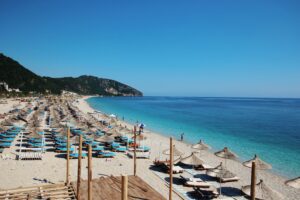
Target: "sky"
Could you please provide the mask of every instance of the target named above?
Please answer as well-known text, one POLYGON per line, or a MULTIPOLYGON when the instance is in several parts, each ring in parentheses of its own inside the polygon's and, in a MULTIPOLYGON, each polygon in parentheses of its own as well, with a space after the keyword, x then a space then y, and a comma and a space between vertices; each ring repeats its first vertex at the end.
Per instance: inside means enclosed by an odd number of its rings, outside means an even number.
POLYGON ((147 96, 184 96, 259 97, 300 97, 300 1, 278 0, 189 0, 182 1, 152 0, 100 0, 96 1, 54 0, 28 0, 24 1, 16 0, 0 0, 0 52, 18 61, 27 68, 40 75, 56 77, 87 75, 92 75, 117 80, 139 89, 147 96))

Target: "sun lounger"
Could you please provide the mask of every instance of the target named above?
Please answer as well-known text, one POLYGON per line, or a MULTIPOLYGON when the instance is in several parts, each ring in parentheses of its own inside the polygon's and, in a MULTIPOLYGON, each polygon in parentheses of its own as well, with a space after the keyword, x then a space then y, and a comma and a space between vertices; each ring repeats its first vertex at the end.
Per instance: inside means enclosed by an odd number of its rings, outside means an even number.
POLYGON ((184 183, 185 186, 190 187, 195 187, 208 188, 212 185, 208 183, 203 181, 202 179, 198 178, 186 178, 181 175, 180 177, 183 179, 184 183))
POLYGON ((2 142, 1 144, 0 142, 0 147, 7 148, 11 146, 11 143, 9 142, 2 142))
MULTIPOLYGON (((57 147, 55 151, 55 152, 60 153, 67 152, 67 147, 57 147)), ((70 147, 69 150, 71 152, 72 152, 76 149, 74 147, 70 147)))
POLYGON ((11 142, 15 139, 13 138, 2 138, 4 139, 0 139, 0 142, 11 142))
POLYGON ((207 164, 201 164, 203 165, 196 166, 195 169, 198 170, 205 170, 211 169, 215 168, 207 164))
MULTIPOLYGON (((150 152, 136 152, 136 158, 141 158, 146 159, 144 158, 149 159, 150 157, 150 152)), ((127 155, 132 158, 134 157, 134 152, 132 151, 127 151, 127 155)))
POLYGON ((41 160, 42 158, 42 153, 38 152, 22 152, 24 153, 20 153, 18 156, 18 159, 21 160, 41 160))
POLYGON ((100 151, 102 152, 98 152, 97 157, 100 158, 112 158, 116 156, 117 155, 113 152, 106 152, 100 151))
POLYGON ((170 162, 170 161, 166 159, 167 160, 161 160, 155 159, 153 162, 153 164, 157 166, 161 166, 166 164, 170 162))
POLYGON ((102 146, 94 146, 96 147, 92 147, 92 151, 103 151, 104 149, 104 147, 102 146))
MULTIPOLYGON (((77 159, 79 156, 79 154, 77 153, 74 153, 70 154, 70 156, 71 160, 72 158, 76 159, 75 158, 77 159)), ((87 157, 87 154, 86 153, 82 153, 81 156, 83 158, 87 157)))
POLYGON ((182 170, 184 169, 179 166, 173 166, 173 174, 182 173, 183 173, 184 170, 182 170))
POLYGON ((113 148, 113 151, 120 152, 126 152, 127 150, 128 149, 124 146, 119 146, 121 147, 113 148))
POLYGON ((199 194, 201 199, 211 199, 215 198, 219 196, 219 192, 218 192, 217 188, 213 187, 215 186, 209 186, 211 187, 207 188, 194 187, 194 190, 199 194))

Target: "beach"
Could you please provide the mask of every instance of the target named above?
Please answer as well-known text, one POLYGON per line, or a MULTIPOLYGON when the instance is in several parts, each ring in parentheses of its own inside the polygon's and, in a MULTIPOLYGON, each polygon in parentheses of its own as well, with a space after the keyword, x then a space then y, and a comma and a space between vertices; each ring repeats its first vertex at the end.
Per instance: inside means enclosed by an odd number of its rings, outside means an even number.
MULTIPOLYGON (((0 175, 0 189, 5 189, 32 186, 36 186, 41 184, 54 183, 64 183, 66 171, 66 160, 54 152, 46 152, 43 156, 43 160, 15 160, 18 147, 15 145, 19 142, 16 139, 13 146, 5 150, 3 154, 8 155, 10 159, 0 159, 0 164, 1 168, 0 175)), ((145 129, 144 134, 147 138, 142 144, 151 147, 150 159, 137 159, 137 175, 160 193, 166 198, 168 198, 168 174, 157 170, 153 166, 153 161, 158 158, 167 160, 168 156, 161 154, 162 151, 169 148, 169 138, 157 133, 145 129)), ((128 158, 126 154, 118 152, 116 157, 111 159, 103 159, 93 158, 93 178, 104 176, 118 176, 124 174, 133 175, 133 159, 128 158)), ((262 170, 258 172, 258 180, 263 179, 268 186, 282 194, 285 199, 298 199, 300 193, 299 189, 295 189, 287 186, 283 183, 287 180, 278 175, 262 170)), ((222 187, 225 193, 235 188, 239 190, 243 185, 250 185, 251 169, 244 167, 239 161, 226 160, 226 168, 239 176, 240 180, 237 182, 222 183, 222 187)), ((86 115, 90 115, 90 113, 98 113, 93 116, 105 119, 107 115, 95 111, 86 101, 90 96, 85 96, 74 101, 73 105, 86 115)), ((216 166, 222 162, 224 163, 224 159, 217 157, 210 151, 201 151, 200 158, 208 164, 212 166, 216 166)), ((173 143, 177 149, 184 153, 183 157, 190 155, 193 150, 190 144, 174 139, 173 143)), ((76 181, 77 173, 77 159, 72 159, 70 163, 70 173, 71 181, 76 181)), ((87 159, 83 159, 82 172, 82 178, 87 180, 87 159)), ((183 199, 185 198, 180 191, 174 188, 173 199, 183 199)), ((133 129, 133 125, 118 119, 117 124, 133 129)), ((174 185, 180 185, 177 180, 181 177, 176 173, 174 176, 174 185)), ((13 107, 8 106, 14 103, 9 103, 5 109, 1 109, 0 113, 6 112, 13 107)), ((191 174, 184 172, 183 176, 190 176, 191 174)), ((183 188, 187 191, 192 191, 192 188, 183 188)), ((218 187, 219 183, 214 181, 214 184, 218 187)), ((199 174, 204 174, 204 171, 198 171, 199 174)))

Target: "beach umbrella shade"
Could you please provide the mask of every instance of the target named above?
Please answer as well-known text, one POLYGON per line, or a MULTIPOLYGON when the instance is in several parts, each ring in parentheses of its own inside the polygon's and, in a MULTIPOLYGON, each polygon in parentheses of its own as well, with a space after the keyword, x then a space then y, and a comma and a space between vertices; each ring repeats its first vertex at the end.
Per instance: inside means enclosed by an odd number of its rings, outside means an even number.
POLYGON ((296 177, 298 178, 291 179, 285 182, 285 184, 291 187, 298 189, 300 189, 300 177, 296 177))
MULTIPOLYGON (((173 151, 173 156, 183 156, 181 155, 185 154, 180 151, 174 146, 173 151)), ((163 151, 163 154, 168 155, 170 155, 170 149, 167 149, 163 151)))
POLYGON ((115 140, 114 137, 106 135, 102 136, 101 136, 97 138, 95 138, 96 141, 105 143, 112 142, 115 140))
MULTIPOLYGON (((278 200, 283 199, 283 195, 269 187, 261 180, 260 181, 260 182, 256 184, 255 189, 255 198, 261 200, 278 200)), ((250 196, 251 190, 251 186, 249 185, 245 186, 242 186, 242 192, 248 196, 250 196)))
POLYGON ((222 150, 217 152, 215 152, 216 157, 217 156, 225 159, 225 168, 226 166, 226 161, 227 159, 236 160, 238 157, 236 154, 231 151, 226 147, 222 150))
POLYGON ((203 142, 201 139, 197 144, 192 145, 192 148, 198 150, 206 150, 211 149, 211 147, 203 142))
POLYGON ((198 166, 203 164, 204 163, 199 157, 194 154, 196 153, 192 153, 192 154, 186 157, 181 159, 180 162, 187 165, 198 166))
POLYGON ((243 165, 249 168, 252 168, 252 162, 255 162, 256 168, 256 169, 261 170, 265 170, 272 169, 272 166, 269 164, 263 161, 256 155, 255 155, 253 159, 243 162, 243 165))

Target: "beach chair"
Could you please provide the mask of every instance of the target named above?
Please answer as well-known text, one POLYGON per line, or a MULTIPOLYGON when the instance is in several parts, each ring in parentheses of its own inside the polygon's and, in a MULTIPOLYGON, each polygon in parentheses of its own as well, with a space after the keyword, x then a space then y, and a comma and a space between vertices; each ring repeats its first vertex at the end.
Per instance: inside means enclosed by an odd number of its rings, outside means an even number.
POLYGON ((197 170, 207 170, 215 168, 207 164, 202 164, 198 166, 195 166, 194 169, 197 170))
MULTIPOLYGON (((70 156, 71 159, 78 159, 79 155, 78 153, 71 153, 70 156)), ((86 153, 82 153, 81 156, 83 159, 88 156, 87 155, 86 153)))
POLYGON ((198 178, 191 177, 189 178, 183 177, 181 174, 180 176, 184 183, 184 186, 191 187, 196 187, 207 188, 211 187, 211 184, 203 181, 202 179, 198 178))
POLYGON ((1 142, 0 145, 0 147, 5 148, 9 148, 10 147, 12 143, 10 142, 1 142))
POLYGON ((97 153, 97 157, 100 158, 112 158, 116 156, 117 155, 113 152, 109 152, 101 151, 97 153))
POLYGON ((124 146, 119 146, 121 147, 113 148, 113 151, 120 152, 126 152, 127 150, 128 149, 124 146))
POLYGON ((200 197, 199 199, 212 199, 216 198, 220 195, 216 187, 212 186, 211 186, 208 188, 195 187, 193 188, 195 191, 200 197))
POLYGON ((104 147, 102 146, 94 146, 93 148, 92 146, 92 151, 103 151, 104 149, 104 147))

